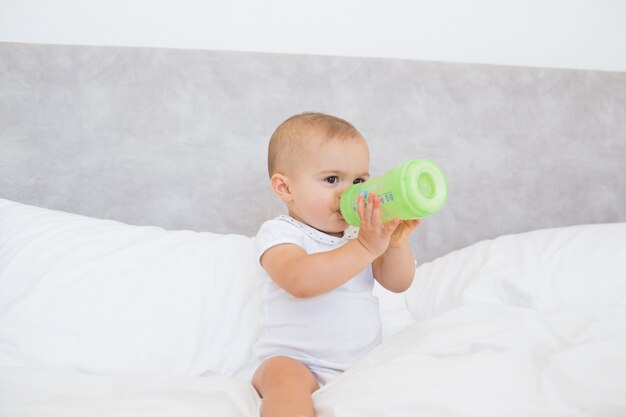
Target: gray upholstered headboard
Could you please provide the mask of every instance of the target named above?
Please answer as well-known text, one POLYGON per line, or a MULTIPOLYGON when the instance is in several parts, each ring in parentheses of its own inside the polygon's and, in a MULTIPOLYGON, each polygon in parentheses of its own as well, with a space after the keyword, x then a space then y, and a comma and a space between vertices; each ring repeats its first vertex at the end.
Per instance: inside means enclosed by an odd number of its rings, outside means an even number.
POLYGON ((262 221, 285 211, 268 189, 265 155, 268 138, 277 124, 292 114, 310 110, 333 113, 354 123, 369 141, 372 155, 372 174, 379 174, 408 158, 427 157, 438 161, 448 176, 450 190, 447 208, 424 224, 413 243, 422 262, 482 239, 540 228, 586 223, 626 221, 626 73, 454 64, 395 60, 156 49, 8 44, 0 44, 0 197, 36 205, 136 224, 253 235, 262 221))

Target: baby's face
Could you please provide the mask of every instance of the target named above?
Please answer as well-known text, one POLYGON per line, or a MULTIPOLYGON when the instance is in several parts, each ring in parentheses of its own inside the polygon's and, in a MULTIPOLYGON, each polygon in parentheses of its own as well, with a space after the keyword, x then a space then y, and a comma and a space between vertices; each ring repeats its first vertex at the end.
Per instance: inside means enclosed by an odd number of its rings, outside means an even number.
POLYGON ((288 202, 289 214, 293 217, 309 225, 330 235, 341 236, 348 225, 341 214, 339 202, 342 192, 355 183, 362 182, 369 178, 369 150, 363 138, 352 138, 343 140, 331 140, 319 146, 310 146, 300 158, 301 162, 289 178, 289 186, 293 201, 288 202))

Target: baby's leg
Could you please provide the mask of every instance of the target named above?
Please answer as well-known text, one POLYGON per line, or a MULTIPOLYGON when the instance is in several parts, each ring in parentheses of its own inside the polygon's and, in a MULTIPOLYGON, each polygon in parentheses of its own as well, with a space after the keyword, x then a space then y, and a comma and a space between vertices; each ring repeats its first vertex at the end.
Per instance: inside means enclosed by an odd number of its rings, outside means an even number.
POLYGON ((257 369, 252 381, 255 388, 263 399, 261 416, 266 417, 314 417, 315 413, 311 395, 319 386, 313 374, 307 366, 296 360, 288 357, 279 356, 268 359, 257 369))

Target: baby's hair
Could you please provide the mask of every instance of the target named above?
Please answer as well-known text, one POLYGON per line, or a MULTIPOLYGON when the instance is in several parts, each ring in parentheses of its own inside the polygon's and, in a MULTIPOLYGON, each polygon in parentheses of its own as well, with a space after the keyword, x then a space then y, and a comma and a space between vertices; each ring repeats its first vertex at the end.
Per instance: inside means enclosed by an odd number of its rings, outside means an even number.
POLYGON ((290 117, 277 127, 270 139, 268 153, 268 169, 270 177, 280 171, 294 165, 299 154, 306 151, 307 145, 314 140, 321 144, 329 140, 340 140, 352 138, 363 138, 360 132, 350 123, 343 119, 327 114, 315 112, 307 112, 290 117))

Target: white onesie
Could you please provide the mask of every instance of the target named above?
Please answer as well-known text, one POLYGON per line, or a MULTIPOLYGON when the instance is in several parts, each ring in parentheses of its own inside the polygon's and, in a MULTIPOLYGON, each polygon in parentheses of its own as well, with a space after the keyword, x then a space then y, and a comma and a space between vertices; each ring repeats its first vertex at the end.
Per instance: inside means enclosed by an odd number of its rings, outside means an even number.
MULTIPOLYGON (((377 298, 372 295, 374 281, 371 265, 345 284, 330 292, 310 298, 295 298, 275 284, 265 272, 261 284, 264 312, 262 333, 255 347, 255 353, 263 360, 276 356, 288 356, 298 360, 308 366, 322 385, 349 367, 353 362, 381 341, 381 325, 377 298)), ((336 249, 348 242, 349 235, 339 238, 328 235, 300 222, 289 216, 280 216, 264 223, 256 236, 257 258, 260 267, 260 258, 267 249, 280 244, 294 244, 300 246, 309 254, 336 249)))

